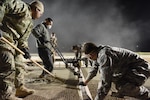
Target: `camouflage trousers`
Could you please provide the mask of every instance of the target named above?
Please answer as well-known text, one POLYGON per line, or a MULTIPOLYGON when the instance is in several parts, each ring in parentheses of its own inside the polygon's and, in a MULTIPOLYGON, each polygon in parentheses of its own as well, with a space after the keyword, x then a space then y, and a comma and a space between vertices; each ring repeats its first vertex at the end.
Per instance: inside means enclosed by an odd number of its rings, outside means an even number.
POLYGON ((133 73, 129 71, 127 75, 119 80, 119 81, 115 83, 116 87, 116 88, 118 91, 117 95, 121 96, 125 97, 123 96, 128 96, 140 99, 141 100, 148 100, 146 99, 150 98, 150 91, 144 86, 143 85, 149 76, 148 76, 145 74, 144 73, 142 74, 133 73))
MULTIPOLYGON (((116 87, 117 92, 112 92, 112 96, 122 98, 125 96, 133 97, 138 99, 141 100, 150 100, 150 90, 143 85, 147 79, 148 79, 150 75, 149 68, 148 64, 143 64, 143 66, 138 66, 134 67, 137 69, 132 69, 128 70, 126 74, 119 78, 112 81, 114 82, 111 82, 115 84, 115 89, 116 87)), ((102 96, 101 90, 102 92, 101 83, 99 83, 99 85, 96 97, 95 96, 95 100, 103 100, 105 96, 105 95, 102 96)), ((105 90, 104 88, 103 90, 105 90)))
MULTIPOLYGON (((117 89, 119 91, 115 92, 114 93, 113 91, 111 96, 120 98, 124 98, 124 96, 127 96, 137 98, 139 100, 150 100, 150 92, 146 87, 142 86, 137 86, 133 84, 129 83, 127 83, 121 86, 117 89)), ((104 100, 104 99, 106 95, 102 95, 100 91, 101 91, 100 88, 101 87, 98 87, 97 92, 97 94, 94 100, 104 100)))
POLYGON ((18 87, 23 84, 24 70, 22 66, 23 66, 20 58, 23 55, 18 55, 14 56, 11 51, 7 50, 4 49, 4 51, 1 47, 0 54, 0 100, 6 100, 12 93, 14 88, 13 88, 15 84, 15 87, 18 87))
POLYGON ((136 98, 140 100, 145 100, 150 99, 150 92, 146 87, 141 85, 142 86, 137 86, 133 84, 129 83, 126 83, 126 84, 120 87, 119 88, 117 94, 118 97, 122 97, 127 96, 136 98))

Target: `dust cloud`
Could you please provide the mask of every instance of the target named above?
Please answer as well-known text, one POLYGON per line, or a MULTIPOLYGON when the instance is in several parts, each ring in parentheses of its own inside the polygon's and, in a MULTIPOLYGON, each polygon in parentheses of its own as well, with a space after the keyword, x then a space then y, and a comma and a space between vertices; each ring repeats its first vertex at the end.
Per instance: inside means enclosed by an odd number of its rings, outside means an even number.
MULTIPOLYGON (((54 20, 54 24, 50 32, 55 32, 57 36, 58 40, 58 45, 59 49, 63 52, 67 52, 71 51, 71 46, 77 44, 81 44, 85 42, 93 42, 97 44, 97 45, 101 44, 105 45, 116 46, 125 48, 136 51, 138 46, 139 37, 137 28, 135 23, 129 23, 123 16, 120 9, 116 5, 116 0, 43 0, 43 2, 45 6, 45 10, 44 14, 39 20, 35 21, 35 25, 42 22, 46 17, 50 17, 54 20)), ((34 37, 31 35, 29 39, 29 43, 30 51, 32 52, 36 52, 35 41, 34 37)), ((32 0, 23 0, 26 2, 30 2, 32 0)))

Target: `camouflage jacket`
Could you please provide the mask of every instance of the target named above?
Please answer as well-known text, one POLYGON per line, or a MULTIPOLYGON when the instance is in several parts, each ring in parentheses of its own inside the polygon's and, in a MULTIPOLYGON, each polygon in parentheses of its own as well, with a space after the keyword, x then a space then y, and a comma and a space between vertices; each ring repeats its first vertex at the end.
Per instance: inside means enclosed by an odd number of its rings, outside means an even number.
MULTIPOLYGON (((25 3, 21 0, 1 0, 0 3, 0 10, 1 8, 0 15, 0 20, 1 24, 0 28, 3 32, 3 36, 7 39, 12 43, 16 45, 17 47, 21 49, 22 48, 28 48, 28 41, 27 41, 33 27, 33 23, 30 9, 29 5, 25 3)), ((0 47, 10 49, 10 48, 7 44, 0 41, 0 47)))
MULTIPOLYGON (((106 96, 109 91, 111 87, 111 83, 114 82, 116 82, 122 78, 126 77, 130 80, 132 81, 133 80, 136 78, 141 78, 142 76, 145 80, 146 79, 150 76, 150 67, 148 66, 148 62, 143 59, 139 57, 139 55, 131 51, 121 48, 105 46, 100 46, 100 51, 99 49, 98 57, 96 61, 94 61, 94 66, 87 77, 86 81, 87 80, 91 80, 96 75, 99 70, 100 74, 100 88, 99 86, 100 94, 102 99, 99 100, 102 100, 106 96), (133 73, 132 76, 134 73, 136 77, 131 76, 128 74, 133 73)), ((143 79, 142 81, 144 81, 143 79)))
POLYGON ((51 36, 50 39, 51 42, 54 47, 58 46, 57 45, 57 37, 51 36))
POLYGON ((42 24, 38 24, 32 31, 32 34, 36 37, 37 41, 37 47, 40 48, 47 48, 51 50, 52 48, 51 44, 50 43, 50 35, 46 26, 44 23, 40 23, 42 24), (43 40, 44 41, 40 41, 39 38, 42 38, 43 40))

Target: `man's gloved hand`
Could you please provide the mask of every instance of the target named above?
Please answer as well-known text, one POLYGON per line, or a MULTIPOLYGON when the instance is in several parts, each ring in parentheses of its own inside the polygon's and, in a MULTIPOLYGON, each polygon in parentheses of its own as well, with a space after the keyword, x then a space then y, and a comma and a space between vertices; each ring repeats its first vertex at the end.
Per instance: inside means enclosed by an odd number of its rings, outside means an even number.
POLYGON ((78 85, 85 86, 87 85, 83 82, 79 82, 78 85))
POLYGON ((26 54, 24 55, 23 55, 25 59, 30 59, 31 57, 30 52, 29 54, 29 49, 27 48, 22 48, 21 50, 26 54))
POLYGON ((43 44, 44 44, 45 41, 44 41, 43 37, 40 37, 38 38, 42 45, 43 44))

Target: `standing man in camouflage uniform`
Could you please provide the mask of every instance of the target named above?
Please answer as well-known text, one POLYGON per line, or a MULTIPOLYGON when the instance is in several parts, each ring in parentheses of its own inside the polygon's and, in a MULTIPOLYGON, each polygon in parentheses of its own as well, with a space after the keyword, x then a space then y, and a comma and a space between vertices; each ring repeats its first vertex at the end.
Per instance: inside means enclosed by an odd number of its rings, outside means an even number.
POLYGON ((55 33, 53 31, 50 36, 50 40, 54 47, 58 46, 57 45, 57 38, 55 33))
MULTIPOLYGON (((30 4, 29 5, 24 2, 21 0, 1 0, 0 3, 0 21, 1 25, 0 28, 2 32, 1 31, 1 35, 14 45, 20 49, 25 53, 24 58, 28 59, 29 58, 31 57, 28 50, 28 43, 27 41, 33 27, 33 19, 37 19, 40 18, 44 11, 44 7, 42 3, 39 1, 34 1, 30 4)), ((21 97, 23 97, 31 94, 35 91, 27 89, 24 85, 23 81, 24 73, 23 67, 24 67, 22 59, 23 55, 16 51, 16 50, 6 43, 4 41, 0 40, 0 100, 23 100, 20 98, 18 98, 14 96, 12 92, 13 88, 13 83, 10 79, 11 76, 12 78, 14 71, 15 73, 15 82, 16 92, 16 96, 21 97)))
POLYGON ((119 92, 114 92, 113 91, 112 96, 119 97, 129 96, 137 98, 141 100, 150 100, 150 91, 145 87, 143 85, 150 75, 150 67, 147 61, 139 57, 139 55, 131 51, 121 48, 105 46, 100 45, 98 48, 95 44, 89 42, 84 44, 83 49, 84 53, 86 54, 88 58, 92 59, 94 61, 94 65, 92 69, 87 77, 85 82, 80 82, 79 85, 86 85, 97 73, 99 69, 100 73, 100 81, 95 100, 104 100, 105 97, 109 91, 111 87, 111 83, 113 82, 116 86, 116 88, 118 91, 119 92))
POLYGON ((54 64, 56 52, 55 49, 57 46, 57 38, 55 33, 53 31, 50 36, 50 41, 52 46, 54 47, 52 49, 53 55, 52 54, 53 62, 54 64))
MULTIPOLYGON (((37 41, 37 43, 38 53, 43 62, 45 69, 46 69, 50 72, 54 71, 53 70, 53 66, 52 53, 52 47, 50 41, 50 35, 48 31, 49 28, 50 30, 53 24, 53 20, 50 18, 46 18, 44 22, 40 24, 39 24, 34 28, 32 32, 35 37, 36 37, 37 41)), ((38 77, 43 78, 47 73, 43 70, 42 74, 38 77)))

